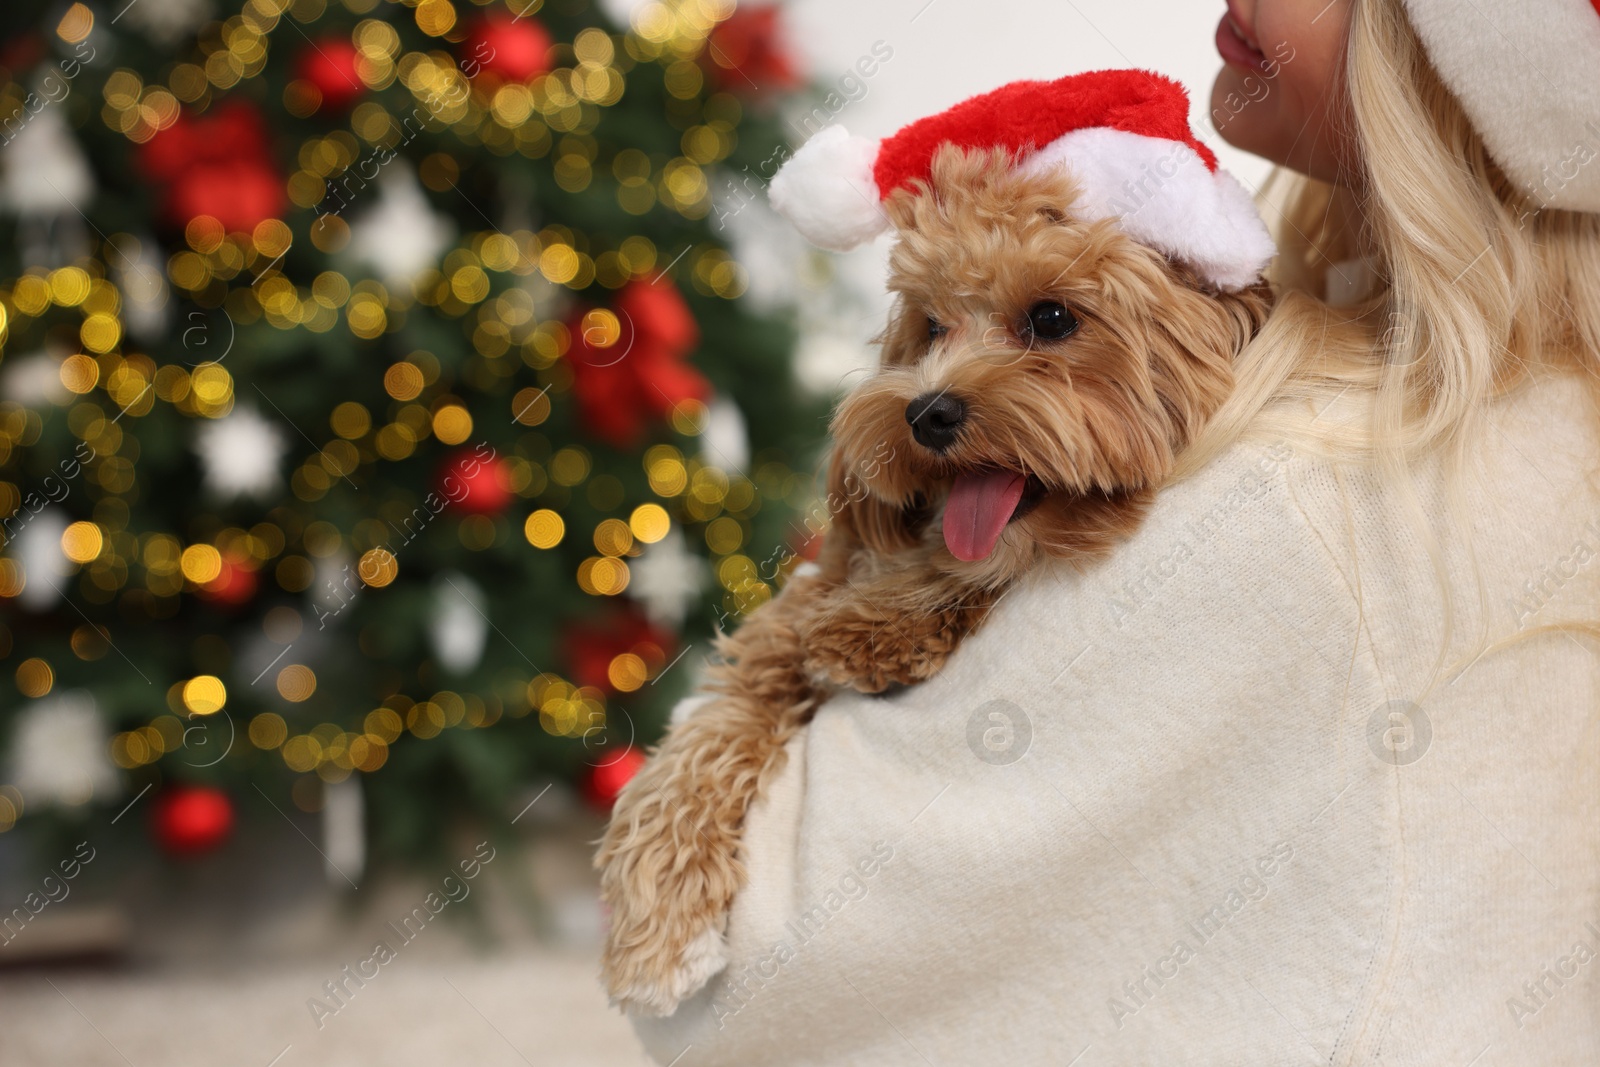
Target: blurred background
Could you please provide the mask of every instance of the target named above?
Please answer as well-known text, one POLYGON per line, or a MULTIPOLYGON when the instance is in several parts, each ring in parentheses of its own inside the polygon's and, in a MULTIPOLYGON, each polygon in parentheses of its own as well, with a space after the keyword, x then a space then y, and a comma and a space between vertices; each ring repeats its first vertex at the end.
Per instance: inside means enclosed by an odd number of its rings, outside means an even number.
POLYGON ((763 602, 816 536, 805 521, 830 404, 869 363, 883 312, 883 246, 837 257, 809 251, 765 206, 765 184, 789 148, 835 122, 872 137, 1008 80, 1116 66, 1159 68, 1190 86, 1197 130, 1252 187, 1266 168, 1219 144, 1206 112, 1221 1, 803 0, 777 6, 724 0, 8 0, 0 14, 0 1064, 609 1064, 645 1062, 625 1020, 607 1009, 594 977, 601 918, 588 859, 610 803, 695 677, 713 634, 763 602))

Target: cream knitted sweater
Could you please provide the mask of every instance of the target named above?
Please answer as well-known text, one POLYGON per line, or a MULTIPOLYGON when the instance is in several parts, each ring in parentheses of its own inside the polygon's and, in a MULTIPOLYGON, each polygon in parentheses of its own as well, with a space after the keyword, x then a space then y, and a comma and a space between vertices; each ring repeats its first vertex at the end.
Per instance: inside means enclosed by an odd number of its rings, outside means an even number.
POLYGON ((1575 383, 1553 380, 1502 402, 1463 485, 1472 528, 1446 528, 1446 481, 1425 466, 1412 477, 1440 535, 1455 628, 1448 632, 1439 574, 1396 498, 1375 475, 1328 465, 1284 446, 1239 445, 1200 475, 1165 492, 1138 534, 1088 574, 1061 567, 1015 589, 932 682, 884 699, 841 695, 791 744, 786 771, 748 821, 749 887, 737 898, 727 933, 732 965, 671 1018, 634 1024, 659 1062, 692 1065, 1242 1065, 1375 1064, 1437 1067, 1600 1066, 1600 678, 1592 639, 1547 633, 1477 655, 1486 643, 1600 609, 1600 500, 1587 475, 1600 467, 1596 420, 1575 383))

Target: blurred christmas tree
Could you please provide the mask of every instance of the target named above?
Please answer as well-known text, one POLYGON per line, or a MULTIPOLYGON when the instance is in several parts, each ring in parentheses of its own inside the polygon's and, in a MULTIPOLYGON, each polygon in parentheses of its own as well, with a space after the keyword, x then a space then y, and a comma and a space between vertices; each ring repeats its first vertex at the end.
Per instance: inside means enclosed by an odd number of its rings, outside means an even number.
POLYGON ((121 0, 110 7, 14 2, 0 63, 0 400, 0 742, 0 829, 111 814, 150 787, 157 841, 173 854, 208 848, 275 806, 313 810, 359 783, 370 837, 385 855, 419 857, 462 812, 505 824, 525 783, 553 776, 606 801, 691 675, 667 670, 722 620, 759 604, 795 536, 794 507, 808 495, 823 411, 791 388, 792 321, 780 311, 752 308, 711 201, 718 174, 749 172, 783 150, 777 104, 796 82, 767 12, 717 0, 664 0, 596 10, 583 0, 249 0, 223 12, 206 0, 121 0))

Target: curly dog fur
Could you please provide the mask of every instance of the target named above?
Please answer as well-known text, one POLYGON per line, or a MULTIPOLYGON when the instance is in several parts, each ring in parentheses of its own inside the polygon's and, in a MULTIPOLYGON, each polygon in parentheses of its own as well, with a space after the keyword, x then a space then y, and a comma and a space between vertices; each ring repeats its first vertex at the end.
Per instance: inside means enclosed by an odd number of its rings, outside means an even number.
POLYGON ((596 861, 611 919, 602 976, 614 1000, 639 1013, 667 1014, 723 967, 721 937, 730 903, 745 879, 738 846, 747 808, 781 767, 785 745, 838 686, 873 692, 930 678, 1015 578, 1049 557, 1081 565, 1100 556, 1137 526, 1176 457, 1232 389, 1232 359, 1264 322, 1271 300, 1265 283, 1240 293, 1217 293, 1189 270, 1125 236, 1112 221, 1083 222, 1071 217, 1076 188, 1064 173, 1020 173, 1005 154, 944 149, 935 161, 931 183, 884 202, 898 236, 890 261, 890 286, 899 299, 883 336, 880 369, 843 402, 834 417, 829 497, 841 501, 815 567, 794 576, 780 595, 718 643, 719 660, 710 669, 711 702, 675 726, 619 798, 596 861), (1028 495, 986 559, 962 562, 945 546, 939 520, 956 475, 983 469, 1026 475, 1028 495), (961 397, 966 411, 957 437, 940 451, 920 444, 908 424, 908 404, 931 393, 961 397), (1045 299, 1066 305, 1080 323, 1071 337, 1046 343, 1027 331, 1029 310, 1045 299))

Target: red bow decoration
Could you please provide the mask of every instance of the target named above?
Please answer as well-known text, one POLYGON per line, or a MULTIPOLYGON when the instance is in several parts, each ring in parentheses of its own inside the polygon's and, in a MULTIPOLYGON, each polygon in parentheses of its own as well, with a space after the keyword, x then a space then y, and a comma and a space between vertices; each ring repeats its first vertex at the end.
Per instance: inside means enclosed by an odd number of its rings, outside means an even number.
POLYGON ((266 127, 257 109, 241 100, 225 102, 205 117, 184 113, 171 126, 160 131, 145 144, 139 157, 149 177, 165 185, 164 212, 175 224, 184 225, 199 215, 215 217, 228 232, 248 232, 265 219, 281 217, 288 205, 283 181, 271 158, 266 127))
POLYGON ((699 327, 682 296, 670 282, 633 281, 623 288, 612 307, 617 329, 588 312, 577 315, 568 325, 572 337, 567 356, 573 375, 573 388, 583 421, 589 432, 622 450, 637 444, 650 418, 665 418, 684 400, 704 400, 711 392, 710 384, 686 359, 699 342, 699 327))

